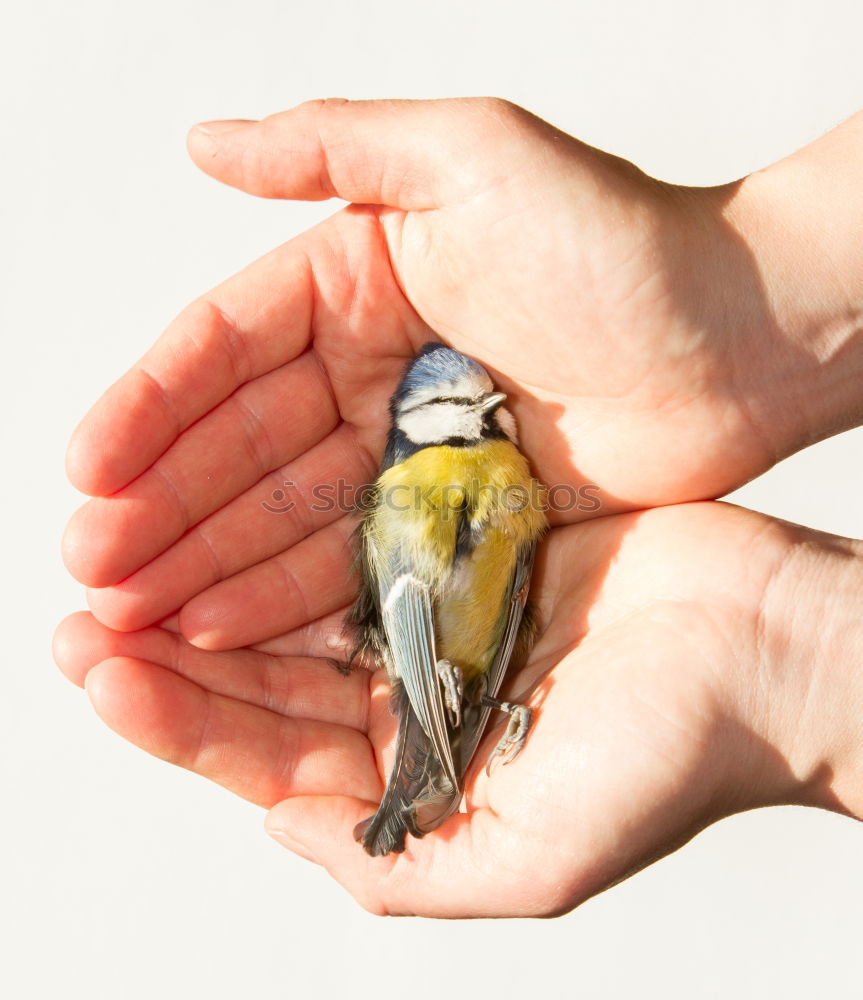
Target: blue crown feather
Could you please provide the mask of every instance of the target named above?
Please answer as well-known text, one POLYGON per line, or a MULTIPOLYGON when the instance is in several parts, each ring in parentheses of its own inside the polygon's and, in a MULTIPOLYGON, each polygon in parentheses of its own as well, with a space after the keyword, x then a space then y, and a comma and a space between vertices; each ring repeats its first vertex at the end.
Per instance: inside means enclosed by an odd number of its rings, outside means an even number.
POLYGON ((440 343, 432 342, 424 345, 418 354, 411 362, 407 368, 397 391, 397 397, 402 398, 413 391, 427 386, 430 382, 455 381, 465 377, 488 378, 487 372, 478 362, 440 343))

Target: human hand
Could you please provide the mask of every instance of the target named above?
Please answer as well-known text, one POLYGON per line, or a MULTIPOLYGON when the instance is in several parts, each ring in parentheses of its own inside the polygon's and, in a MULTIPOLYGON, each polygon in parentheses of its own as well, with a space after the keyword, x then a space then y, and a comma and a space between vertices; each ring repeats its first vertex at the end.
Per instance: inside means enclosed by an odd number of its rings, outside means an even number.
POLYGON ((103 397, 73 437, 68 466, 74 484, 97 499, 77 513, 67 533, 64 552, 72 574, 91 586, 90 604, 103 622, 125 630, 147 625, 180 608, 182 633, 196 643, 225 646, 259 640, 345 602, 347 587, 333 579, 333 598, 284 620, 293 575, 317 548, 317 530, 328 546, 342 544, 335 522, 345 504, 310 510, 314 486, 356 485, 373 477, 385 429, 386 400, 407 357, 434 333, 487 364, 510 400, 534 472, 549 485, 565 484, 569 509, 551 512, 558 524, 595 514, 592 503, 572 503, 571 486, 596 484, 602 512, 718 495, 766 468, 789 450, 856 420, 852 358, 838 349, 839 326, 824 319, 843 297, 811 294, 832 339, 818 380, 812 372, 817 345, 795 343, 803 307, 763 283, 789 265, 788 255, 774 263, 776 239, 766 235, 755 258, 740 233, 765 229, 756 205, 776 201, 761 176, 751 178, 760 198, 745 197, 734 187, 696 191, 656 182, 624 162, 589 148, 502 101, 317 102, 257 123, 221 123, 189 134, 192 156, 211 174, 247 190, 276 197, 326 198, 335 193, 361 202, 266 257, 186 309, 139 364, 103 397), (234 594, 250 586, 281 605, 261 627, 225 624, 234 594), (263 518, 260 504, 289 481, 290 514, 263 518), (839 389, 825 391, 838 366, 839 389), (300 552, 286 551, 309 535, 300 552))
MULTIPOLYGON (((322 658, 333 654, 327 622, 286 633, 261 649, 203 652, 167 629, 114 633, 83 612, 67 620, 57 634, 56 656, 67 675, 86 686, 98 714, 121 735, 158 756, 194 770, 270 810, 267 829, 286 846, 321 864, 370 911, 440 916, 543 915, 564 911, 676 848, 722 816, 760 805, 793 802, 828 806, 861 815, 859 743, 860 686, 848 668, 859 656, 858 606, 863 579, 862 547, 720 503, 703 503, 618 515, 552 531, 536 568, 534 593, 545 628, 526 668, 509 684, 510 694, 535 706, 535 724, 519 759, 485 776, 482 763, 500 732, 489 732, 466 782, 466 810, 420 841, 409 837, 404 854, 372 860, 352 839, 352 827, 374 808, 390 765, 395 722, 388 712, 384 674, 357 669, 345 678, 322 658)), ((255 596, 248 593, 244 611, 255 616, 255 596)), ((338 571, 348 574, 346 552, 338 571)))
POLYGON ((430 328, 455 347, 494 369, 503 390, 512 391, 527 453, 545 482, 596 483, 603 489, 602 513, 719 496, 759 473, 793 450, 863 420, 860 398, 847 383, 863 377, 863 352, 852 344, 863 325, 863 255, 858 237, 863 218, 858 179, 863 163, 863 113, 788 159, 735 183, 699 189, 655 181, 627 162, 585 145, 511 104, 492 99, 430 102, 314 102, 258 122, 215 122, 190 132, 189 148, 198 166, 223 182, 265 197, 315 199, 337 196, 374 207, 386 256, 406 299, 430 328))

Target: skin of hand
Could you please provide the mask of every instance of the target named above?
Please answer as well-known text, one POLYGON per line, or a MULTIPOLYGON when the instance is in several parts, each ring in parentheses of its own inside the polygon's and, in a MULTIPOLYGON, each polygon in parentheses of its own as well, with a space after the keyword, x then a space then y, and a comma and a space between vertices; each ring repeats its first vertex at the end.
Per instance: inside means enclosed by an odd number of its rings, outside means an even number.
MULTIPOLYGON (((320 487, 357 486, 373 478, 386 430, 386 401, 408 356, 435 334, 481 361, 510 398, 525 452, 545 483, 597 484, 602 514, 717 495, 763 470, 784 454, 859 419, 853 377, 859 366, 848 345, 863 313, 853 293, 853 252, 837 263, 828 240, 795 284, 780 280, 795 263, 794 248, 820 246, 810 225, 796 241, 776 222, 786 217, 769 178, 780 167, 800 192, 832 134, 776 168, 723 188, 696 190, 656 182, 626 163, 584 145, 502 101, 314 102, 258 123, 213 123, 190 133, 190 152, 199 166, 225 182, 268 197, 343 198, 357 203, 258 261, 187 308, 139 363, 103 396, 77 430, 67 457, 70 479, 93 498, 72 518, 63 544, 70 571, 85 584, 94 616, 68 620, 57 635, 60 664, 87 685, 101 715, 134 742, 197 769, 268 806, 284 795, 302 795, 279 808, 329 817, 335 803, 355 822, 356 799, 374 800, 380 789, 379 752, 391 724, 384 709, 365 709, 363 680, 309 680, 313 657, 335 649, 339 615, 352 597, 348 539, 354 524, 341 503, 320 503, 320 487), (226 710, 209 716, 197 755, 182 745, 190 722, 215 701, 226 710), (321 749, 307 733, 317 727, 324 738, 336 724, 338 741, 321 749), (137 720, 126 703, 130 692, 149 707, 137 720)), ((425 912, 540 912, 541 905, 465 898, 386 903, 343 879, 371 908, 425 912)), ((546 562, 580 526, 598 511, 572 509, 557 513, 546 562)), ((598 877, 557 905, 566 907, 625 872, 598 877)), ((433 869, 429 837, 416 847, 417 871, 433 869)), ((654 851, 669 850, 667 832, 653 835, 654 851)), ((471 803, 482 804, 485 784, 480 778, 471 803)), ((578 718, 548 730, 570 734, 578 718)), ((512 783, 515 766, 492 780, 512 783)), ((554 663, 540 648, 534 663, 554 663)), ((648 857, 635 851, 630 869, 648 857)))
POLYGON ((327 623, 298 629, 256 649, 204 652, 165 627, 121 634, 82 612, 66 620, 55 639, 58 663, 74 682, 84 684, 98 713, 109 726, 150 753, 196 771, 270 810, 266 829, 285 846, 321 864, 371 912, 441 916, 550 915, 561 913, 680 846, 708 824, 735 812, 768 804, 803 803, 859 814, 860 692, 841 665, 859 656, 858 603, 863 574, 860 544, 817 533, 715 501, 617 515, 553 530, 537 566, 535 593, 544 630, 529 663, 508 687, 514 697, 528 696, 537 718, 518 760, 485 773, 482 765, 502 726, 488 733, 467 781, 467 813, 456 814, 440 830, 419 841, 409 838, 404 854, 372 859, 352 840, 351 828, 374 808, 390 765, 395 724, 388 711, 384 675, 359 668, 345 677, 323 658, 333 653, 327 623))
MULTIPOLYGON (((206 589, 243 571, 293 576, 293 568, 272 559, 333 519, 334 511, 309 510, 314 486, 373 478, 386 427, 386 403, 406 359, 435 334, 487 365, 518 420, 523 448, 543 482, 598 487, 600 506, 578 503, 557 514, 557 523, 646 506, 715 497, 757 474, 797 447, 863 419, 858 391, 863 365, 852 347, 863 320, 853 241, 832 233, 822 249, 815 224, 783 225, 787 189, 806 205, 806 171, 823 177, 822 147, 856 138, 855 120, 779 165, 736 185, 698 190, 655 182, 630 164, 590 148, 503 101, 314 102, 257 123, 226 122, 191 130, 189 144, 194 160, 210 174, 253 193, 274 197, 323 198, 338 194, 357 203, 265 257, 188 307, 140 362, 99 401, 72 438, 67 467, 74 485, 95 498, 73 517, 63 546, 71 573, 91 588, 90 605, 102 622, 121 629, 142 628, 183 607, 179 627, 192 641, 231 646, 276 633, 217 626, 228 593, 206 589), (295 512, 263 527, 251 513, 285 482, 295 483, 295 512), (837 263, 828 251, 835 243, 846 255, 837 263), (782 180, 777 194, 769 181, 774 169, 782 180)), ((828 187, 840 198, 844 184, 836 177, 828 187)))

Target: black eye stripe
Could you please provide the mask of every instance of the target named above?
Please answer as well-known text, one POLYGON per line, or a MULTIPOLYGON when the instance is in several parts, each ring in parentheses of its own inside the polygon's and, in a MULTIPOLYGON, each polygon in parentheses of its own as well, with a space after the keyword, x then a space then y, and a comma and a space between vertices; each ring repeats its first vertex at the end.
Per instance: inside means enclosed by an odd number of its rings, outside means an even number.
POLYGON ((473 407, 480 399, 460 396, 441 396, 417 404, 402 411, 405 414, 414 412, 427 407, 442 403, 449 403, 473 407))
POLYGON ((477 400, 469 397, 451 396, 439 396, 420 405, 424 406, 433 405, 439 403, 451 403, 471 406, 475 404, 477 400))

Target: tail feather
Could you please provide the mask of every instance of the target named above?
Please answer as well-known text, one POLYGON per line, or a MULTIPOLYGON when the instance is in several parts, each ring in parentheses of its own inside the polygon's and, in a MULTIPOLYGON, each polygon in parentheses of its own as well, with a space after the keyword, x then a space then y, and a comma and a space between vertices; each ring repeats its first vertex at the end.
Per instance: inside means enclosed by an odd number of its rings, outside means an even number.
POLYGON ((439 826, 457 807, 461 797, 460 789, 452 787, 433 751, 429 740, 412 709, 404 689, 399 685, 393 696, 392 704, 400 719, 396 750, 396 760, 378 810, 355 827, 354 836, 371 856, 403 852, 407 832, 418 838, 439 826))

